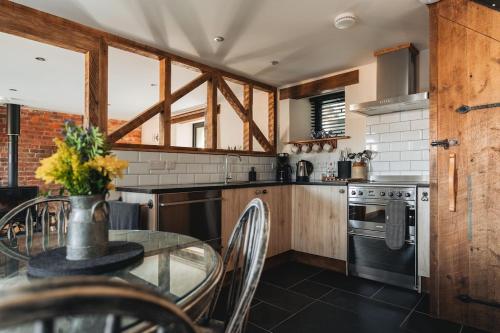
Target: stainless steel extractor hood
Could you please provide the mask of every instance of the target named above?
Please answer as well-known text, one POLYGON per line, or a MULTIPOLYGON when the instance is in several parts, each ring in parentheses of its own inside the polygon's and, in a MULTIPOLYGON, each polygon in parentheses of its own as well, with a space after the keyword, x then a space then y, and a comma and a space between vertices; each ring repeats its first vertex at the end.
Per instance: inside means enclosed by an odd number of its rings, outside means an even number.
POLYGON ((374 115, 397 112, 428 108, 428 92, 416 93, 417 80, 416 63, 417 51, 411 47, 407 47, 396 51, 386 52, 377 57, 377 100, 373 101, 350 105, 350 111, 361 113, 367 115, 374 115))

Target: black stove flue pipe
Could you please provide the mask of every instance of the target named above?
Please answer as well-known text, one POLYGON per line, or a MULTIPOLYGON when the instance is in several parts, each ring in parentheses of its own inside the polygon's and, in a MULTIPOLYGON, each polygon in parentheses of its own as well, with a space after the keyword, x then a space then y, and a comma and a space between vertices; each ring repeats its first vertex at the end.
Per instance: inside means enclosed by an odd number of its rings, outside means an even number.
POLYGON ((18 187, 18 143, 20 132, 20 110, 21 106, 16 104, 6 104, 7 110, 7 124, 8 146, 8 187, 18 187))

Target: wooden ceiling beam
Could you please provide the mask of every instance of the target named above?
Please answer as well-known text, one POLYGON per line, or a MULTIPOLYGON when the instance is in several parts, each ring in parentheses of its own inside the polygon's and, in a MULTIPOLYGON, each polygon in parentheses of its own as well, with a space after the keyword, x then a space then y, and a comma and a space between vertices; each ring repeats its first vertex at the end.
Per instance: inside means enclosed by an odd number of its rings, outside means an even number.
POLYGON ((244 87, 244 106, 247 115, 246 120, 243 125, 243 150, 253 151, 253 126, 251 126, 253 119, 253 85, 247 83, 244 87))
POLYGON ((134 118, 117 129, 112 133, 108 135, 108 140, 110 143, 114 143, 150 119, 159 113, 163 111, 164 101, 160 101, 149 108, 134 118))
POLYGON ((165 147, 169 147, 171 143, 171 106, 172 102, 171 87, 171 60, 168 58, 163 58, 160 60, 159 73, 159 98, 163 101, 163 105, 162 112, 160 113, 159 136, 159 142, 165 147))
POLYGON ((359 83, 359 70, 356 70, 331 76, 321 79, 286 88, 280 89, 280 100, 289 99, 298 99, 315 96, 343 87, 350 85, 359 83))
POLYGON ((183 86, 172 93, 172 97, 171 101, 172 105, 174 103, 205 82, 210 78, 211 74, 209 73, 203 73, 196 78, 183 86))
MULTIPOLYGON (((203 107, 197 109, 180 113, 171 116, 171 122, 172 124, 188 122, 198 119, 204 118, 207 111, 207 107, 203 107)), ((220 105, 217 105, 216 110, 217 108, 217 114, 220 114, 220 105)))
POLYGON ((232 90, 228 85, 223 78, 219 78, 219 82, 218 85, 221 92, 228 102, 233 108, 237 114, 244 123, 249 122, 251 128, 250 130, 259 143, 263 147, 266 152, 272 151, 273 147, 262 132, 258 127, 253 120, 249 121, 247 112, 245 108, 238 99, 232 90))
POLYGON ((236 96, 223 77, 219 77, 218 80, 218 86, 220 91, 227 101, 233 108, 236 112, 239 117, 243 122, 247 121, 247 114, 245 108, 236 96))

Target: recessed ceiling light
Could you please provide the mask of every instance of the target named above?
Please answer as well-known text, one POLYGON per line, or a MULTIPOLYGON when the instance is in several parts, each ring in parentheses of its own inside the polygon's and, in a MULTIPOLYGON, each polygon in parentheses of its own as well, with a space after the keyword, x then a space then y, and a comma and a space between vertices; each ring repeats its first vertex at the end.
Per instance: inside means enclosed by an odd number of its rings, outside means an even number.
POLYGON ((151 83, 150 85, 151 87, 155 87, 159 85, 155 83, 151 83))
POLYGON ((226 39, 222 36, 216 36, 214 39, 214 41, 218 42, 222 42, 226 39))
POLYGON ((337 29, 343 30, 347 29, 351 27, 357 22, 357 16, 350 12, 348 12, 337 15, 334 20, 334 24, 337 29))
POLYGON ((9 88, 10 91, 17 92, 18 90, 14 88, 9 88))
POLYGON ((279 64, 279 61, 278 60, 275 60, 271 61, 271 63, 274 67, 275 66, 279 64))
POLYGON ((39 61, 44 62, 46 61, 46 58, 40 57, 36 57, 35 59, 39 61))

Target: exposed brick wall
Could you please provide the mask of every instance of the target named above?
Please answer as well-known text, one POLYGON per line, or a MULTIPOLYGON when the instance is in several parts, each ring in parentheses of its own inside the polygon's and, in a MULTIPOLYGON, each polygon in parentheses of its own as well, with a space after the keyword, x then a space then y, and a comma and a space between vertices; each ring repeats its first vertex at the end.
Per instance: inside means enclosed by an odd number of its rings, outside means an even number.
MULTIPOLYGON (((51 155, 54 152, 55 146, 52 140, 57 137, 62 137, 62 129, 63 125, 66 120, 71 120, 80 125, 82 122, 82 116, 57 112, 45 111, 22 107, 21 112, 21 134, 19 138, 19 185, 37 185, 42 187, 43 183, 35 178, 35 171, 39 164, 40 160, 51 155)), ((6 132, 6 111, 5 107, 0 107, 0 186, 7 186, 8 151, 8 140, 6 132)), ((130 133, 119 142, 134 143, 141 143, 141 129, 139 128, 130 133)), ((117 120, 110 120, 108 125, 111 132, 112 131, 127 121, 117 120)))

